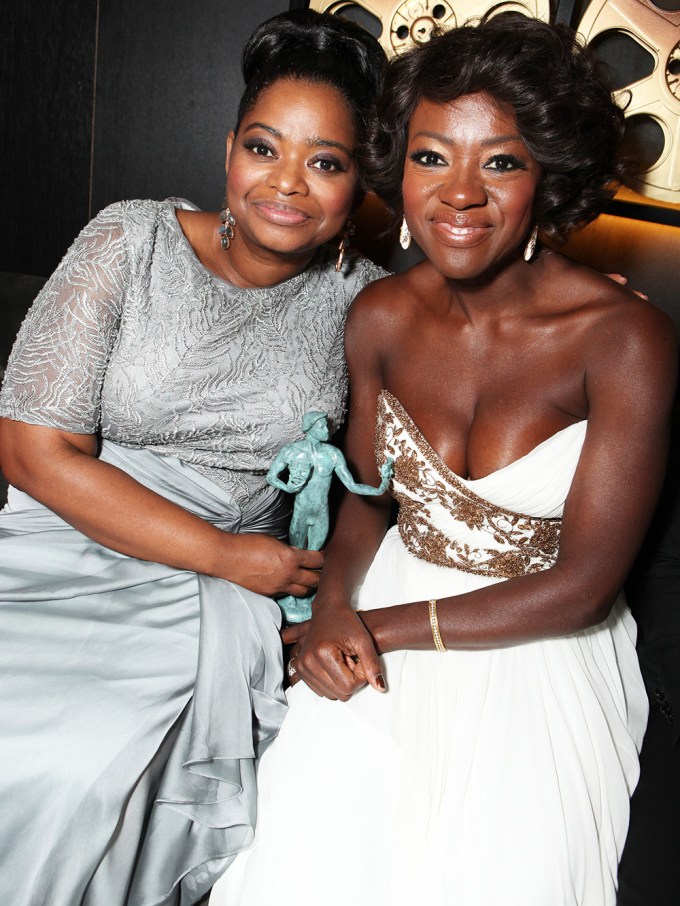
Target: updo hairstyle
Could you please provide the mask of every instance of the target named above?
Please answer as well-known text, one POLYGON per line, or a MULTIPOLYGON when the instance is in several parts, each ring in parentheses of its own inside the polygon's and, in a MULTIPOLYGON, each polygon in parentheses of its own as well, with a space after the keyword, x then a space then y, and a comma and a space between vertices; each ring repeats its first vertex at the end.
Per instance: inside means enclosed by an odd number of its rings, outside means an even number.
POLYGON ((376 101, 380 92, 387 59, 377 40, 359 25, 337 16, 308 10, 294 10, 273 17, 258 27, 248 40, 242 55, 242 72, 246 86, 238 108, 236 131, 245 115, 252 109, 262 91, 281 79, 306 81, 331 87, 343 96, 351 112, 358 138, 356 161, 362 190, 366 188, 364 176, 366 167, 365 152, 376 115, 376 101))
POLYGON ((613 100, 611 89, 595 58, 566 26, 550 25, 517 13, 506 13, 484 20, 476 27, 466 26, 438 34, 430 42, 392 61, 387 73, 372 145, 372 187, 388 204, 397 223, 402 217, 401 182, 405 159, 409 122, 420 99, 446 104, 471 93, 486 92, 499 104, 509 106, 514 112, 520 134, 543 171, 534 202, 534 218, 544 236, 562 243, 571 231, 595 218, 613 194, 625 171, 617 155, 624 128, 624 116, 613 100))

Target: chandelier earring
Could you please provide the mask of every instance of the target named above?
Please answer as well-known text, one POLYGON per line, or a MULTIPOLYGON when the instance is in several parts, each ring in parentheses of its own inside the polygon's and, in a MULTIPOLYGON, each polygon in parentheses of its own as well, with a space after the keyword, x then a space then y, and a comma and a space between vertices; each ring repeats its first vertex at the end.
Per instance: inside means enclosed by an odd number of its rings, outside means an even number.
POLYGON ((526 245, 524 252, 524 260, 528 262, 531 260, 534 254, 537 242, 538 234, 538 226, 535 226, 526 245))
POLYGON ((346 251, 349 246, 351 238, 355 231, 354 224, 348 220, 341 234, 338 249, 338 255, 335 267, 336 272, 341 271, 346 251))
POLYGON ((402 222, 400 229, 399 236, 399 242, 403 250, 407 250, 410 246, 412 237, 405 217, 403 217, 402 222))
POLYGON ((227 250, 230 246, 235 234, 234 228, 236 224, 236 220, 225 200, 223 210, 219 213, 220 226, 218 229, 222 249, 227 250))

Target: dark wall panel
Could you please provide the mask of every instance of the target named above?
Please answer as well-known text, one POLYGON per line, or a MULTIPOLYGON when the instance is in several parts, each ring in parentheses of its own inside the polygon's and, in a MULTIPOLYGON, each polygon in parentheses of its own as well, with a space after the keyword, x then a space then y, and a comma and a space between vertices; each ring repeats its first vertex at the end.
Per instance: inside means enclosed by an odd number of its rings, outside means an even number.
POLYGON ((0 271, 46 276, 51 273, 80 229, 104 205, 123 198, 183 195, 206 207, 216 207, 223 198, 224 140, 233 120, 242 86, 239 67, 241 48, 258 23, 288 8, 288 0, 207 0, 198 4, 191 0, 55 0, 47 5, 36 0, 0 3, 0 171, 3 175, 3 216, 0 222, 0 271))
POLYGON ((160 198, 175 195, 186 197, 205 208, 217 209, 224 195, 224 150, 226 134, 233 124, 241 90, 240 53, 249 34, 262 21, 288 8, 287 0, 205 0, 199 4, 192 0, 152 0, 143 4, 135 0, 100 0, 100 32, 96 100, 92 214, 114 200, 133 197, 160 198))
POLYGON ((89 183, 97 0, 23 0, 0 3, 0 170, 2 174, 3 213, 0 228, 0 271, 10 271, 46 276, 54 269, 74 235, 88 219, 89 183))

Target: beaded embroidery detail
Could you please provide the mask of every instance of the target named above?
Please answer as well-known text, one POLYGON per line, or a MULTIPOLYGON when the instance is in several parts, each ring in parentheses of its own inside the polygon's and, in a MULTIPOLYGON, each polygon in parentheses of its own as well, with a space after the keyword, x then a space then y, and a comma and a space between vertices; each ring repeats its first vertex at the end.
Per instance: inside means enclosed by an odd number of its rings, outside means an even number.
POLYGON ((376 455, 380 464, 388 456, 394 459, 393 495, 399 504, 398 527, 402 540, 412 554, 431 563, 491 577, 510 578, 541 571, 553 565, 558 553, 561 520, 532 517, 498 507, 477 495, 442 462, 397 399, 384 389, 379 396, 376 430, 376 455), (468 544, 450 538, 435 525, 432 512, 440 508, 477 535, 480 543, 468 544))

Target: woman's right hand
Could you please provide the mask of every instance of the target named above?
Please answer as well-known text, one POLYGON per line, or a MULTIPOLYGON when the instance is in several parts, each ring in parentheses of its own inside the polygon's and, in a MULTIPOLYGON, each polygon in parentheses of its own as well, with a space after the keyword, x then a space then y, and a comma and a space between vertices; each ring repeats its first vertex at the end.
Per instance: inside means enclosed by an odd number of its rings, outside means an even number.
POLYGON ((220 571, 223 577, 252 591, 268 596, 290 594, 299 597, 307 596, 317 588, 319 581, 319 572, 323 565, 323 553, 319 551, 309 551, 290 546, 269 535, 261 534, 228 535, 228 548, 225 555, 224 567, 220 571))

